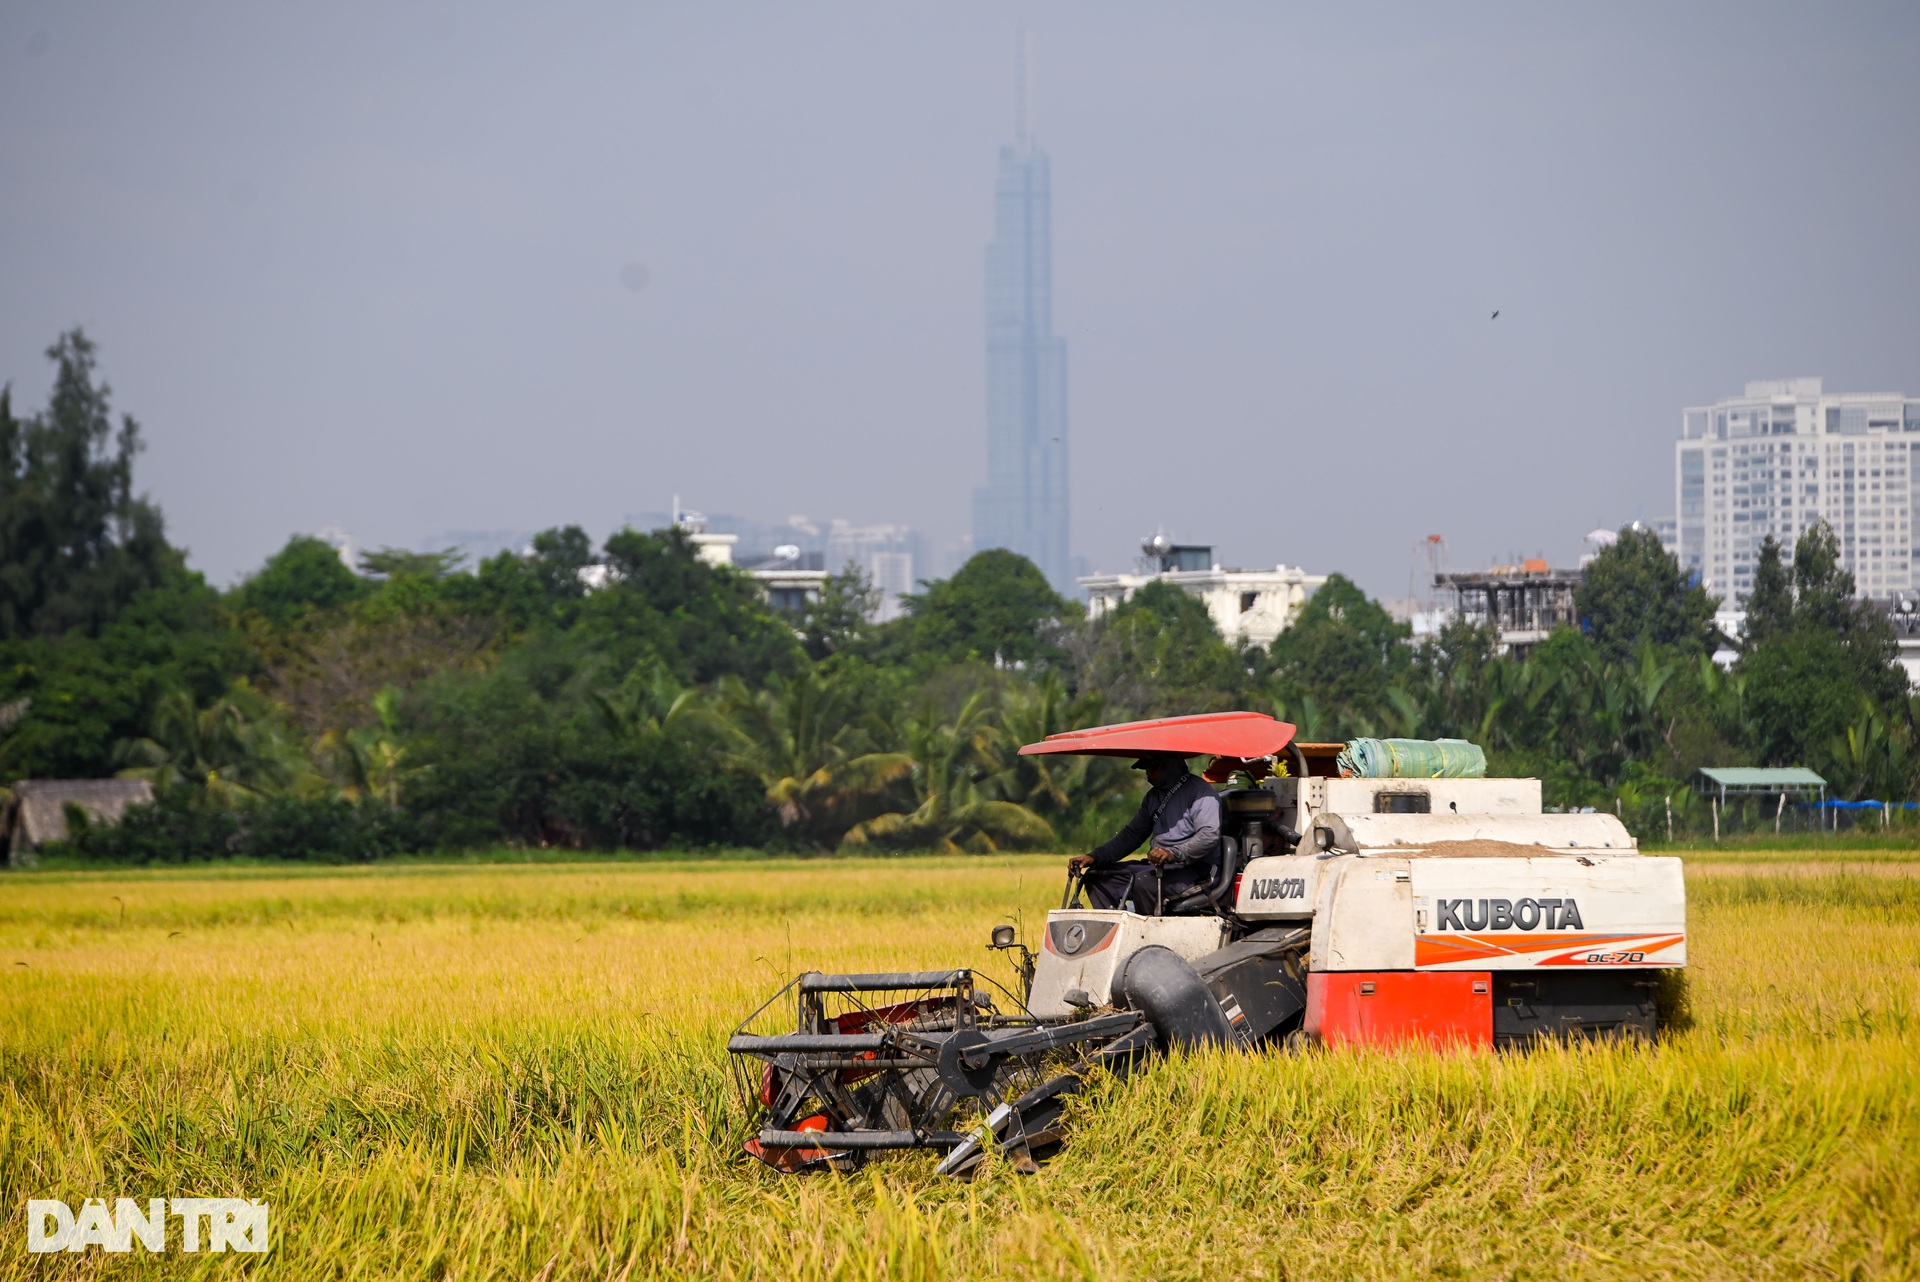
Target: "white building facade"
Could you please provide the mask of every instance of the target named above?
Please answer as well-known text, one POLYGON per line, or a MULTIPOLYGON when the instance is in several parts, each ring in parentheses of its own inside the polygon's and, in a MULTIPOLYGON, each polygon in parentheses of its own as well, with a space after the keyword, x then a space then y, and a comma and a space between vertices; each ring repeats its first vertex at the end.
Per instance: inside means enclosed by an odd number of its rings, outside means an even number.
POLYGON ((1789 561, 1798 536, 1823 518, 1838 536, 1844 567, 1853 573, 1861 595, 1879 597, 1913 590, 1920 561, 1920 530, 1914 523, 1913 495, 1920 486, 1920 401, 1898 393, 1826 393, 1818 377, 1748 382, 1744 395, 1685 410, 1675 453, 1677 553, 1682 569, 1696 572, 1708 593, 1728 606, 1742 603, 1753 587, 1753 569, 1762 543, 1769 533, 1781 544, 1789 561))
POLYGON ((1210 547, 1177 547, 1150 539, 1142 546, 1148 557, 1138 573, 1088 576, 1076 580, 1087 596, 1088 618, 1097 619, 1112 611, 1149 583, 1161 580, 1196 597, 1205 605, 1217 629, 1230 644, 1265 646, 1293 623, 1305 601, 1327 581, 1327 576, 1310 574, 1297 567, 1279 565, 1270 570, 1224 568, 1212 560, 1210 547))
POLYGON ((704 517, 698 513, 682 512, 676 514, 676 524, 685 532, 698 560, 711 566, 738 568, 756 582, 774 612, 792 615, 801 613, 822 594, 828 574, 818 553, 803 553, 796 547, 776 548, 774 555, 745 564, 737 564, 733 554, 739 535, 709 531, 704 517))

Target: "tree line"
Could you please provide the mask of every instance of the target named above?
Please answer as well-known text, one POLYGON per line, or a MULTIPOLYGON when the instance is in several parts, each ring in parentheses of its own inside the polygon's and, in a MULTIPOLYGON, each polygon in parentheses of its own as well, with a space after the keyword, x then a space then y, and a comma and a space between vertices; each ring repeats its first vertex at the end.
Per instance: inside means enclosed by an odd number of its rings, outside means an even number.
POLYGON ((1576 597, 1580 620, 1519 655, 1500 654, 1491 632, 1456 621, 1422 643, 1346 578, 1335 574, 1270 647, 1232 647, 1196 598, 1157 582, 1097 621, 1053 591, 1034 565, 1007 551, 982 551, 949 579, 923 583, 899 619, 875 625, 873 588, 849 567, 798 617, 774 613, 745 573, 703 563, 680 530, 618 531, 597 547, 577 525, 542 532, 528 548, 464 566, 456 554, 379 549, 348 567, 328 543, 297 535, 241 584, 216 591, 167 540, 162 512, 134 488, 139 425, 114 415, 91 342, 76 329, 48 350, 56 378, 45 408, 17 419, 8 388, 0 402, 0 780, 131 775, 152 780, 159 800, 116 828, 81 832, 81 849, 117 858, 176 859, 236 853, 335 860, 503 843, 568 848, 762 847, 987 850, 1083 847, 1105 835, 1137 801, 1140 784, 1122 762, 1018 757, 1020 744, 1088 723, 1236 708, 1268 710, 1321 742, 1366 734, 1475 739, 1500 772, 1540 776, 1550 805, 1615 807, 1643 832, 1673 803, 1691 823, 1684 782, 1702 764, 1797 764, 1820 770, 1841 797, 1907 798, 1916 787, 1915 705, 1886 618, 1859 601, 1827 527, 1762 551, 1742 651, 1729 671, 1716 665, 1712 603, 1648 533, 1629 529, 1593 562, 1576 597))

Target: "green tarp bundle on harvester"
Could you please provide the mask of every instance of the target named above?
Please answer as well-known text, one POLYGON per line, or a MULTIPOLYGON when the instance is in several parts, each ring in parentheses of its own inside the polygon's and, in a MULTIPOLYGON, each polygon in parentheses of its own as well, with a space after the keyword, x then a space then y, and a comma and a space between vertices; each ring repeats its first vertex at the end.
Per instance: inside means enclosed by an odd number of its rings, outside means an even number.
POLYGON ((1374 778, 1484 778, 1486 773, 1486 755, 1481 747, 1466 740, 1454 739, 1431 740, 1359 738, 1348 741, 1335 764, 1343 777, 1374 778))

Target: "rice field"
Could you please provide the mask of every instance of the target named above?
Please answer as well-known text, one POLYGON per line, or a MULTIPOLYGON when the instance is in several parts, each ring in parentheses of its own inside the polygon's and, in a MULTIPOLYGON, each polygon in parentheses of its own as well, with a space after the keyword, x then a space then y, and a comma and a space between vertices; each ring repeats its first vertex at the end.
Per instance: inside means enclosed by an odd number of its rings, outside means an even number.
POLYGON ((1177 1059, 1085 1098, 1069 1150, 1033 1179, 995 1168, 971 1186, 932 1178, 930 1156, 882 1160, 855 1177, 780 1178, 739 1155, 750 1124, 720 1047, 733 1024, 796 971, 973 964, 1008 978, 982 944, 997 921, 1037 922, 1060 891, 1059 859, 1026 857, 26 874, 0 878, 0 1277, 231 1276, 438 1279, 836 1278, 1898 1278, 1920 1271, 1920 853, 1773 852, 1690 860, 1690 1026, 1650 1048, 1597 1047, 1514 1055, 1329 1053, 1177 1059), (26 1255, 28 1197, 258 1196, 273 1206, 268 1255, 26 1255))

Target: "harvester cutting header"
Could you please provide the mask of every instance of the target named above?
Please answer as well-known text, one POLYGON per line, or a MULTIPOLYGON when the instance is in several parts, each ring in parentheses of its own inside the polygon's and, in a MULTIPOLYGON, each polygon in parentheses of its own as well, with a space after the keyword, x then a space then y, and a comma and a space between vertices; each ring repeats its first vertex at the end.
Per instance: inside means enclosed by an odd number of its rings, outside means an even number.
POLYGON ((1021 991, 1013 994, 965 968, 934 972, 800 976, 761 1008, 728 1042, 767 1115, 749 1150, 782 1170, 855 1166, 876 1149, 947 1148, 942 1172, 969 1175, 993 1142, 1022 1170, 1059 1143, 1064 1100, 1098 1067, 1122 1074, 1149 1054, 1181 1046, 1432 1043, 1484 1048, 1545 1038, 1654 1036, 1659 972, 1685 966, 1685 899, 1679 859, 1647 857, 1613 814, 1544 814, 1539 780, 1486 778, 1484 754, 1465 741, 1356 740, 1346 744, 1298 744, 1293 726, 1258 713, 1235 712, 1112 725, 1058 734, 1020 749, 1023 755, 1067 753, 1131 757, 1153 785, 1135 816, 1110 842, 1071 861, 1062 907, 1049 913, 1036 953, 1000 925, 990 947, 1016 958, 1021 991), (798 1018, 791 1033, 766 1027, 789 999, 798 1018))

